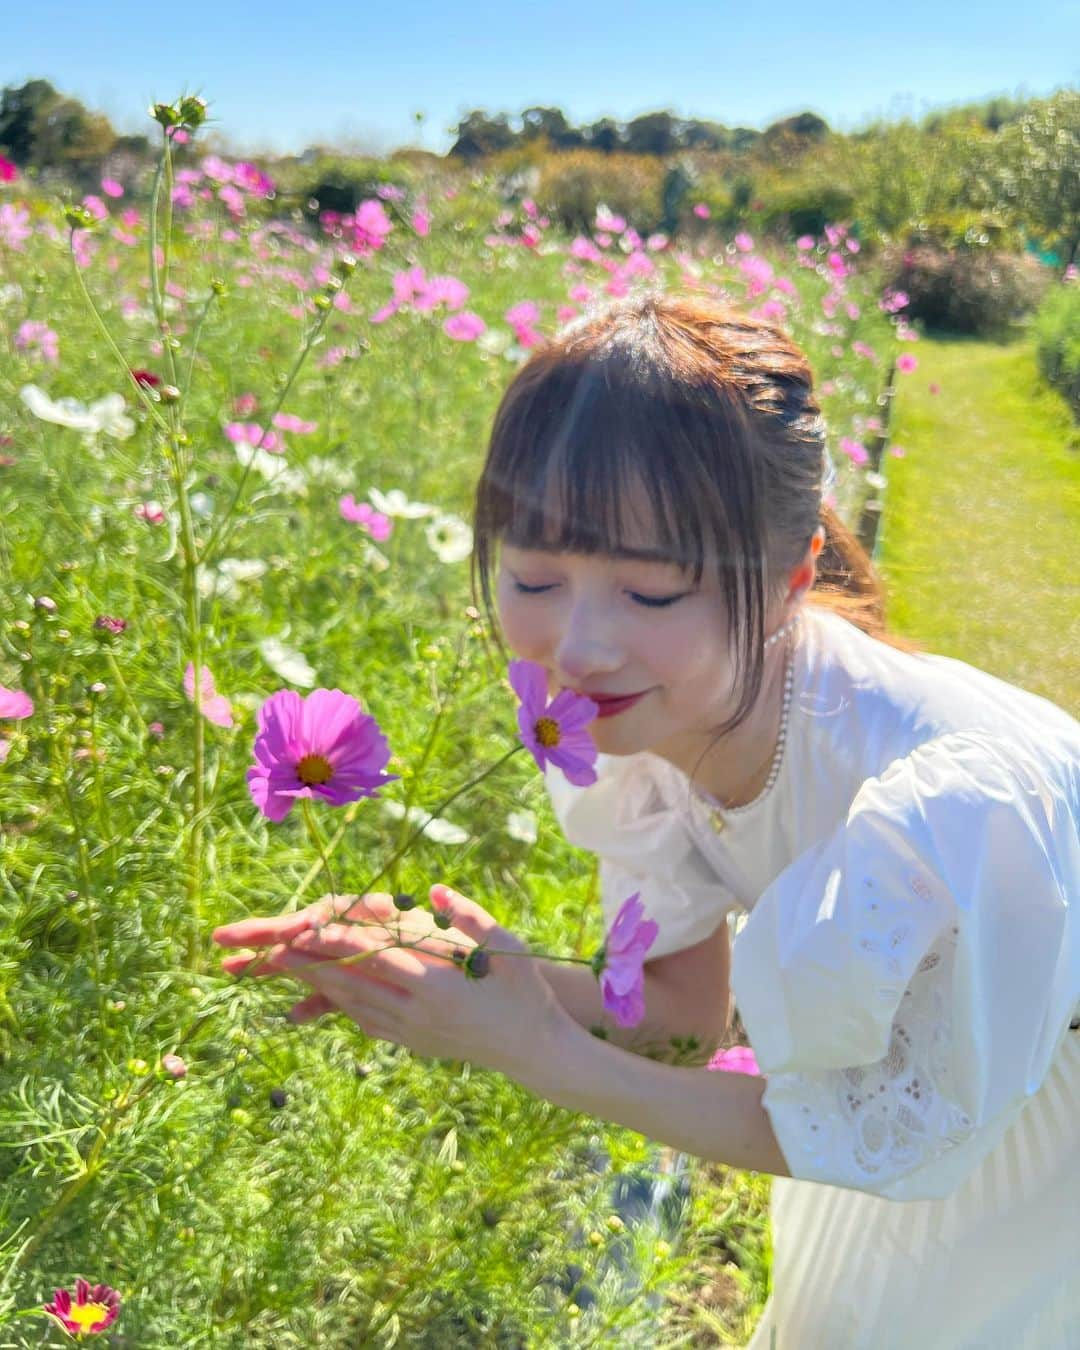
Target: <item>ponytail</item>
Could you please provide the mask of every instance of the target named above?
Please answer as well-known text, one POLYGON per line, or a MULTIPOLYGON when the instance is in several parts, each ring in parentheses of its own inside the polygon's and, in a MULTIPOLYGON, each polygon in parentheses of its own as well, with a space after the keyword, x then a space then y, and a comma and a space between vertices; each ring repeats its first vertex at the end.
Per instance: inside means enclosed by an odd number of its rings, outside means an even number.
POLYGON ((854 533, 846 526, 833 508, 822 503, 820 514, 826 533, 825 543, 817 561, 817 577, 806 602, 816 608, 837 614, 873 638, 899 650, 914 653, 924 650, 921 646, 887 629, 885 613, 886 598, 884 585, 866 551, 854 533))

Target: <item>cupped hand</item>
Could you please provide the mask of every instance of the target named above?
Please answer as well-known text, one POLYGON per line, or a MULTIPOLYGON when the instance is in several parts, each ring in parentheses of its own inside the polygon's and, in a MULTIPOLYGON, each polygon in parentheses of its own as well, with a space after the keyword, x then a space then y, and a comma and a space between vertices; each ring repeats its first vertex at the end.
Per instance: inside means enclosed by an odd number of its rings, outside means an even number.
POLYGON ((254 964, 258 975, 288 975, 302 980, 315 991, 293 1008, 293 1019, 303 1021, 335 1009, 346 1013, 367 1035, 406 1046, 419 1055, 471 1060, 515 1077, 538 1052, 537 1041, 550 1032, 554 1036, 566 1015, 525 944, 497 924, 485 909, 441 884, 431 887, 432 905, 451 920, 451 927, 440 930, 431 913, 418 909, 399 912, 390 896, 328 897, 296 914, 250 919, 216 929, 213 936, 220 945, 247 948, 223 959, 223 968, 237 975, 254 964), (480 979, 469 976, 462 965, 474 946, 486 947, 487 969, 480 979))

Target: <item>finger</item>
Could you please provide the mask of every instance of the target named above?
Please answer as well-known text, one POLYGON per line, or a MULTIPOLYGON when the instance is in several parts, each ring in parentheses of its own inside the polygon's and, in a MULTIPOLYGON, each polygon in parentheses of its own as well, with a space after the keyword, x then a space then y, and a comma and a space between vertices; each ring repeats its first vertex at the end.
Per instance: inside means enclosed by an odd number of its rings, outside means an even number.
POLYGON ((433 906, 450 917, 454 927, 474 940, 477 944, 488 943, 497 946, 518 947, 520 942, 501 927, 485 909, 442 883, 437 883, 430 888, 430 896, 433 906))
POLYGON ((279 959, 287 973, 301 979, 364 1028, 369 1018, 374 1017, 384 1026, 392 1024, 410 996, 405 991, 378 981, 364 981, 356 979, 348 969, 322 961, 313 961, 287 948, 279 959))
POLYGON ((380 935, 340 924, 329 924, 317 932, 309 930, 296 939, 289 950, 304 957, 336 962, 352 976, 371 977, 397 985, 422 978, 428 966, 418 955, 386 942, 380 935))
POLYGON ((337 1011, 336 1005, 328 998, 319 992, 303 999, 291 1008, 288 1017, 291 1022, 298 1024, 304 1024, 330 1012, 337 1011))
POLYGON ((295 913, 272 916, 257 916, 220 926, 213 931, 213 940, 223 946, 264 945, 277 942, 287 942, 335 912, 339 913, 357 900, 356 896, 329 896, 295 913))

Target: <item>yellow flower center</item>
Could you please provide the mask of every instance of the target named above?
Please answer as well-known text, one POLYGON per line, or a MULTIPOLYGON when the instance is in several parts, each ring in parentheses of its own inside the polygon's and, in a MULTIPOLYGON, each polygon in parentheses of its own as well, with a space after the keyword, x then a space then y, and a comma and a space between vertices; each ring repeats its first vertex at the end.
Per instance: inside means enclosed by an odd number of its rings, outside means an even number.
POLYGON ((73 1302, 67 1315, 69 1320, 77 1324, 81 1332, 87 1331, 107 1317, 109 1310, 107 1306, 98 1302, 90 1302, 81 1305, 73 1302))
POLYGON ((324 756, 317 754, 310 754, 303 757, 297 765, 297 775, 305 785, 323 785, 333 777, 333 771, 331 764, 324 756))
POLYGON ((545 748, 552 748, 558 746, 560 739, 560 730, 558 722, 554 719, 549 717, 541 717, 535 722, 534 733, 539 744, 545 748))

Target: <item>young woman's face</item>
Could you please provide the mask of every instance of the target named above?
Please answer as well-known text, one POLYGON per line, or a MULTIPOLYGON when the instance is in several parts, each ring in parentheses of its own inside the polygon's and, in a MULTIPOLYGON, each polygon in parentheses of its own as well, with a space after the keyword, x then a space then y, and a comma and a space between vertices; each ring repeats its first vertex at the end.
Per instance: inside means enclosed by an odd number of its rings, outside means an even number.
POLYGON ((601 753, 624 755, 646 750, 677 755, 698 743, 735 710, 734 655, 727 640, 724 608, 718 581, 706 575, 696 587, 691 575, 667 561, 543 551, 502 545, 496 591, 500 625, 515 655, 540 663, 548 670, 550 693, 566 688, 594 697, 602 711, 589 729, 601 753))

